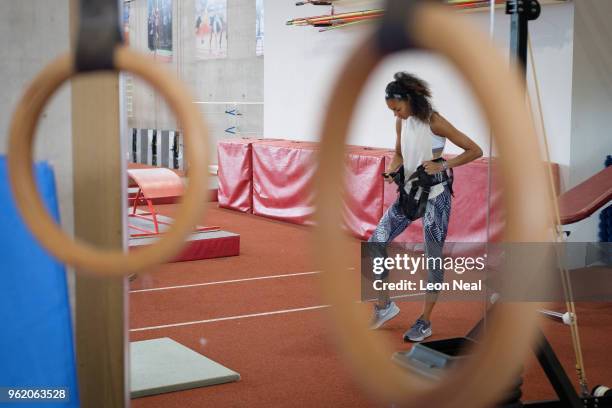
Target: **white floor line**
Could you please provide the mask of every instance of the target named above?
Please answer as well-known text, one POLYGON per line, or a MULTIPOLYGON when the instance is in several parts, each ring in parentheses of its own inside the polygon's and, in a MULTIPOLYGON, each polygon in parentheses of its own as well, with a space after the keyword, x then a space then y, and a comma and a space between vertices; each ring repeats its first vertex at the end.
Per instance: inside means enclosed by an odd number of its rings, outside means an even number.
POLYGON ((390 299, 399 299, 409 297, 415 297, 422 296, 426 294, 425 292, 418 292, 418 293, 402 295, 391 296, 390 299))
POLYGON ((255 317, 266 316, 271 315, 292 313, 296 312, 313 310, 330 307, 328 305, 320 305, 316 306, 294 309, 281 310, 275 311, 252 314, 233 316, 218 318, 196 321, 179 323, 164 325, 147 327, 132 329, 128 330, 131 332, 136 332, 160 329, 184 326, 217 322, 221 321, 241 319, 255 317))
MULTIPOLYGON (((206 286, 217 285, 231 283, 235 283, 249 281, 261 280, 270 279, 299 276, 312 275, 321 273, 321 271, 313 271, 309 272, 306 272, 290 274, 286 274, 266 276, 238 279, 221 281, 217 281, 194 284, 183 285, 164 287, 132 290, 128 293, 138 293, 168 290, 188 288, 206 286)), ((355 269, 351 267, 346 269, 353 270, 355 269)))
POLYGON ((306 272, 298 273, 267 276, 255 277, 239 279, 220 281, 207 282, 203 283, 164 287, 156 288, 133 290, 128 293, 137 293, 146 292, 167 290, 188 288, 204 286, 216 285, 249 281, 261 280, 278 278, 300 276, 317 274, 322 271, 312 271, 310 272, 306 272))

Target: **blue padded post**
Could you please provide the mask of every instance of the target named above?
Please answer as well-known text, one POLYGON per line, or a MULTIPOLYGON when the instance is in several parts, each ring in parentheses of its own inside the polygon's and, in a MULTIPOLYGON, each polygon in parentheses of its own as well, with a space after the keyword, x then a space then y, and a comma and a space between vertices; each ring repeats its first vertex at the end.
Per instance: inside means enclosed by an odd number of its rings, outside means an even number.
MULTIPOLYGON (((6 406, 79 407, 79 402, 71 319, 66 277, 64 266, 42 249, 23 222, 14 204, 8 180, 6 158, 0 155, 0 325, 0 387, 33 388, 68 388, 69 401, 56 403, 51 402, 12 404, 6 406)), ((58 207, 53 170, 47 163, 38 163, 35 168, 35 174, 41 196, 55 219, 59 219, 58 207)))

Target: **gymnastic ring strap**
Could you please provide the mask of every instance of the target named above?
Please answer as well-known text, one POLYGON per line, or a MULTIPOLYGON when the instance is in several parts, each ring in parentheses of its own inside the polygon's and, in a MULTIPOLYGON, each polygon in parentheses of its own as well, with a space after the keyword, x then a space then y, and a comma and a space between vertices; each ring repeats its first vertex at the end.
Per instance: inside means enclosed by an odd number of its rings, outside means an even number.
POLYGON ((115 65, 113 60, 115 48, 123 43, 120 24, 119 2, 115 0, 80 0, 79 17, 79 27, 76 42, 75 66, 77 72, 83 72, 105 70, 112 70, 115 65))
MULTIPOLYGON (((337 341, 361 382, 370 393, 387 402, 401 406, 442 408, 461 406, 480 407, 493 406, 498 398, 511 383, 535 338, 538 303, 502 303, 492 312, 493 318, 487 320, 488 334, 480 345, 473 350, 473 358, 454 368, 438 383, 406 373, 390 361, 390 352, 367 327, 368 315, 366 310, 356 305, 354 293, 361 293, 356 275, 347 270, 345 255, 352 250, 337 220, 342 219, 343 211, 340 186, 343 181, 343 155, 351 118, 361 91, 369 76, 382 59, 375 35, 357 45, 341 70, 327 105, 315 178, 316 200, 314 247, 323 272, 320 276, 324 298, 328 304, 337 341)), ((549 222, 550 198, 546 196, 546 180, 533 125, 524 103, 524 88, 517 71, 511 71, 505 59, 479 31, 441 6, 423 4, 415 8, 410 20, 404 26, 418 46, 444 55, 463 75, 472 88, 491 124, 499 154, 500 176, 504 183, 504 193, 506 229, 504 239, 509 242, 547 242, 552 226, 549 222)), ((540 283, 540 268, 550 273, 553 269, 544 258, 523 259, 526 265, 518 265, 513 277, 519 282, 540 283)))
POLYGON ((60 56, 43 69, 31 83, 19 102, 11 121, 8 151, 8 164, 10 183, 17 206, 26 224, 42 246, 61 261, 87 272, 100 275, 122 275, 134 273, 170 260, 182 248, 185 239, 201 219, 206 196, 208 158, 207 153, 208 132, 198 111, 192 103, 192 97, 182 83, 148 57, 121 46, 114 51, 114 69, 130 72, 141 77, 164 97, 182 125, 186 145, 185 154, 190 166, 189 179, 175 220, 169 230, 164 233, 159 241, 150 246, 142 247, 127 254, 116 250, 101 250, 82 242, 73 240, 59 228, 47 212, 35 186, 32 161, 35 132, 44 106, 61 84, 78 74, 74 67, 74 56, 70 54, 60 56))
POLYGON ((411 32, 405 28, 407 23, 411 27, 411 23, 415 14, 415 10, 423 0, 388 0, 383 19, 376 32, 376 45, 382 56, 385 56, 392 53, 417 47, 417 45, 413 40, 413 36, 411 32))

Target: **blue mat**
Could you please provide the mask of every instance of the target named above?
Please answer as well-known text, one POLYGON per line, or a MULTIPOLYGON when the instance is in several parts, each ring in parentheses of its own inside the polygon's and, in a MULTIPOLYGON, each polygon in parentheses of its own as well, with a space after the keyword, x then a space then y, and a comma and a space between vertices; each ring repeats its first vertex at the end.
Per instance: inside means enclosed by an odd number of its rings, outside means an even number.
MULTIPOLYGON (((24 224, 15 207, 8 181, 6 159, 0 155, 0 323, 2 327, 0 331, 0 407, 78 407, 79 403, 68 291, 64 266, 58 262, 42 249, 24 224), (50 396, 52 402, 35 401, 16 403, 8 402, 9 388, 18 390, 43 389, 52 392, 38 392, 37 397, 50 396), (61 392, 54 391, 60 388, 66 390, 70 399, 60 401, 61 392)), ((53 170, 45 163, 38 163, 35 169, 39 190, 50 212, 57 220, 59 216, 53 170)), ((25 395, 36 396, 32 391, 25 395)))

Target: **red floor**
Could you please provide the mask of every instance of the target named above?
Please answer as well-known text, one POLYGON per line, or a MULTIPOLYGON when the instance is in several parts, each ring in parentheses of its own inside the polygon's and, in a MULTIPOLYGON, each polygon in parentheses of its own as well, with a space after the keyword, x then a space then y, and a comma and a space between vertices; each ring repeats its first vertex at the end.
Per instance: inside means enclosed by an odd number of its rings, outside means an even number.
MULTIPOLYGON (((152 273, 141 275, 132 283, 130 298, 130 341, 169 337, 240 373, 242 378, 239 382, 136 399, 131 402, 136 408, 153 407, 366 407, 379 406, 360 390, 331 342, 325 306, 318 293, 317 278, 316 269, 309 247, 310 229, 215 207, 213 202, 206 216, 206 224, 222 225, 224 229, 241 234, 241 255, 236 257, 169 264, 152 273), (222 282, 217 284, 151 291, 138 290, 207 283, 222 282), (243 279, 300 273, 305 274, 267 279, 243 279), (153 327, 191 322, 200 322, 186 325, 157 328, 153 327)), ((612 353, 607 352, 612 344, 612 304, 597 303, 578 306, 583 351, 590 385, 612 384, 612 353)), ((477 302, 447 303, 438 304, 433 319, 434 339, 464 335, 482 315, 483 305, 477 302)), ((402 342, 402 334, 420 312, 420 302, 402 302, 400 315, 377 333, 398 350, 407 350, 411 346, 402 342)), ((571 339, 568 326, 546 321, 542 327, 571 378, 575 379, 571 339)), ((526 362, 524 400, 552 399, 554 395, 535 359, 526 362)), ((359 242, 355 241, 353 257, 347 256, 358 267, 359 242)), ((171 216, 175 205, 159 206, 161 212, 171 216)), ((355 279, 359 279, 359 273, 355 270, 355 279)))

